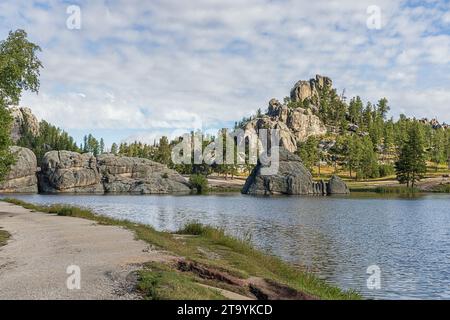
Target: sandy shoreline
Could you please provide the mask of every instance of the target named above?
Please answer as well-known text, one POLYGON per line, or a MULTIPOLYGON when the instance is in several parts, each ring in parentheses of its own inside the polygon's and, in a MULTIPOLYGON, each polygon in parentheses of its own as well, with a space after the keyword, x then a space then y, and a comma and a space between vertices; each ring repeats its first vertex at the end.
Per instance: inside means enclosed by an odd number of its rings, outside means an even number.
POLYGON ((147 243, 135 239, 133 232, 120 227, 99 225, 95 222, 78 218, 70 218, 35 212, 31 214, 29 210, 0 201, 0 226, 11 234, 11 238, 6 246, 0 248, 0 299, 140 299, 139 295, 133 292, 135 280, 134 273, 144 262, 165 260, 164 255, 157 251, 152 251, 147 243), (68 290, 66 282, 70 274, 66 273, 67 268, 72 265, 80 266, 81 275, 81 290, 68 290))

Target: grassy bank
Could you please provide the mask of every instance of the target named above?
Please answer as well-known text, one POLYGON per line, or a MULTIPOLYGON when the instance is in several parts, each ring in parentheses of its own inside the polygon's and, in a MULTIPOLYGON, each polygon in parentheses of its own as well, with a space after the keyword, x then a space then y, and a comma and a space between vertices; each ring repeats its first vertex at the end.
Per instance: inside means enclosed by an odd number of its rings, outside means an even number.
POLYGON ((9 233, 5 231, 0 229, 0 247, 6 245, 7 242, 10 236, 10 234, 9 233))
POLYGON ((414 194, 422 192, 417 188, 409 188, 405 186, 379 186, 377 187, 368 187, 350 188, 351 193, 352 192, 373 192, 383 194, 414 194))
POLYGON ((224 297, 223 290, 246 296, 256 295, 262 298, 268 292, 285 292, 286 296, 280 295, 281 299, 304 296, 321 299, 360 299, 359 295, 353 292, 347 292, 327 284, 314 276, 282 261, 275 257, 263 253, 253 248, 247 241, 234 238, 229 236, 222 230, 193 223, 174 234, 156 231, 152 227, 127 221, 121 221, 97 215, 91 211, 81 208, 62 205, 42 206, 35 205, 12 199, 5 199, 7 202, 22 206, 30 210, 56 214, 62 216, 77 217, 96 221, 101 224, 121 226, 133 231, 138 239, 145 241, 155 248, 165 251, 179 258, 172 262, 148 264, 140 274, 139 287, 147 299, 219 299, 224 297), (262 280, 264 284, 260 286, 254 285, 262 280))
POLYGON ((450 184, 438 184, 440 185, 433 186, 430 191, 432 192, 443 193, 450 193, 450 184))

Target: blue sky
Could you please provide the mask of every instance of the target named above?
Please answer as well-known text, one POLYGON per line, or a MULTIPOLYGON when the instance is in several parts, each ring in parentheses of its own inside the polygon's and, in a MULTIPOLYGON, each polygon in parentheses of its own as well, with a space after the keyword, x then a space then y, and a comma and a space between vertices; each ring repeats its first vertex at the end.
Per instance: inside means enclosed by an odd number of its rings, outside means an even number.
POLYGON ((229 125, 260 108, 264 109, 271 98, 283 99, 297 80, 313 78, 317 73, 332 77, 336 88, 346 91, 346 96, 360 95, 363 99, 375 102, 381 97, 388 97, 394 117, 403 112, 409 116, 437 118, 450 123, 450 5, 448 1, 364 1, 249 0, 245 1, 169 0, 140 1, 134 0, 56 1, 3 0, 0 4, 0 38, 5 38, 9 30, 24 28, 31 39, 42 47, 41 59, 45 67, 41 75, 40 95, 24 94, 21 104, 30 107, 38 116, 67 130, 80 141, 83 134, 88 132, 104 137, 107 143, 136 139, 149 142, 163 134, 173 136, 194 128, 213 129, 229 125), (81 10, 81 30, 69 30, 66 26, 68 5, 78 5, 81 10), (375 4, 381 9, 381 30, 367 29, 367 7, 375 4))

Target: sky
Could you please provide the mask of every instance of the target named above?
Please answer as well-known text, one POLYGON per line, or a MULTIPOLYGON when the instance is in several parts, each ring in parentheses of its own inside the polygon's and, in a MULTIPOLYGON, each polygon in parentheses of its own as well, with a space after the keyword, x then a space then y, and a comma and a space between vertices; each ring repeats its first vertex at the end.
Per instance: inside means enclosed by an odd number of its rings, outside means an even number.
POLYGON ((258 108, 265 109, 271 98, 283 99, 298 80, 306 80, 320 74, 332 78, 335 87, 349 98, 358 95, 365 101, 375 102, 382 97, 388 98, 394 118, 403 113, 408 116, 436 118, 450 123, 450 1, 341 0, 337 1, 283 0, 157 0, 147 1, 129 0, 61 1, 0 0, 0 39, 5 39, 10 30, 25 29, 30 40, 40 45, 43 51, 38 54, 44 65, 39 95, 24 93, 20 105, 30 107, 37 116, 65 129, 81 143, 83 134, 90 133, 105 139, 106 143, 138 140, 150 143, 162 134, 172 137, 193 129, 214 130, 221 127, 230 127, 238 120, 255 112, 258 108), (79 8, 79 15, 72 9, 79 8))

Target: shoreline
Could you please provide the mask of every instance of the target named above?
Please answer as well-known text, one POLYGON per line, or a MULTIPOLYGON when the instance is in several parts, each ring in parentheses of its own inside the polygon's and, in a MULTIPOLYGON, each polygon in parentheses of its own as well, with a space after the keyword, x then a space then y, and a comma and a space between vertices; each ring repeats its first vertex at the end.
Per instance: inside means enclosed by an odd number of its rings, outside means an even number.
MULTIPOLYGON (((23 206, 28 209, 26 214, 45 215, 55 218, 59 221, 73 217, 83 221, 93 221, 96 226, 116 228, 134 235, 134 242, 146 244, 153 256, 147 261, 141 261, 134 273, 136 280, 135 286, 140 298, 147 299, 311 299, 362 299, 359 295, 351 291, 345 291, 327 284, 314 276, 276 258, 262 253, 250 246, 248 242, 227 236, 223 231, 194 223, 188 225, 177 233, 158 232, 151 227, 126 221, 120 221, 97 215, 88 210, 66 206, 37 206, 16 200, 8 199, 10 203, 23 206)), ((9 244, 0 250, 0 257, 2 257, 4 248, 8 248, 9 244)), ((16 241, 14 231, 11 242, 16 241)), ((4 224, 0 218, 0 227, 4 224)))

